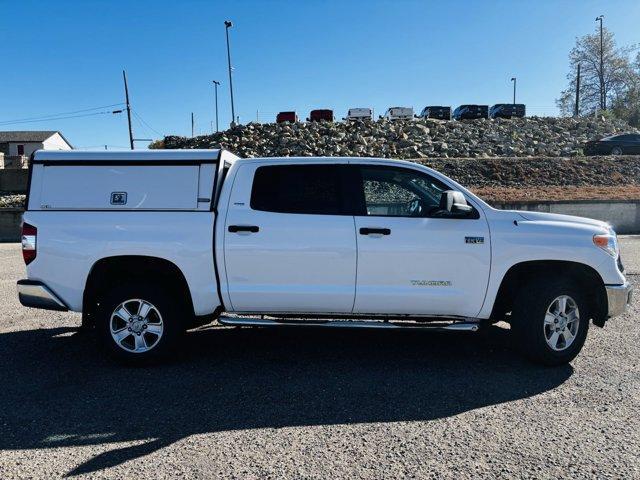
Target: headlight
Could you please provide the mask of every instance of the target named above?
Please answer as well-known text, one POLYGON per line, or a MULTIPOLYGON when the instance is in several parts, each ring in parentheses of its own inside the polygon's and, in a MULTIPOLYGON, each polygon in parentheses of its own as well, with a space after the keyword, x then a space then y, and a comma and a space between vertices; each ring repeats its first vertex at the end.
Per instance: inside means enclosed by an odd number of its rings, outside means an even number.
POLYGON ((614 258, 618 256, 618 246, 617 237, 614 232, 609 234, 598 234, 593 236, 593 244, 605 251, 609 254, 614 258))

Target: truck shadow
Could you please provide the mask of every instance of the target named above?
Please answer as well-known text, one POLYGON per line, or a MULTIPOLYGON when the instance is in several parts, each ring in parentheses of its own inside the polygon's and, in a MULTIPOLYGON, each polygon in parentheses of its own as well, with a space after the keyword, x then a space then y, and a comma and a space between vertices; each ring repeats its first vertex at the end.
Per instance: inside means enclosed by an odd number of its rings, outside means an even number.
POLYGON ((244 329, 212 328, 188 333, 182 357, 164 365, 145 368, 127 368, 113 363, 97 354, 90 337, 67 328, 0 333, 0 355, 4 364, 0 370, 0 449, 32 449, 145 440, 139 445, 113 449, 89 459, 67 475, 93 472, 137 458, 194 434, 231 430, 369 422, 385 422, 439 419, 482 407, 534 396, 562 384, 574 372, 570 366, 548 369, 529 364, 509 349, 509 331, 493 327, 485 334, 437 334, 428 332, 297 329, 244 329))

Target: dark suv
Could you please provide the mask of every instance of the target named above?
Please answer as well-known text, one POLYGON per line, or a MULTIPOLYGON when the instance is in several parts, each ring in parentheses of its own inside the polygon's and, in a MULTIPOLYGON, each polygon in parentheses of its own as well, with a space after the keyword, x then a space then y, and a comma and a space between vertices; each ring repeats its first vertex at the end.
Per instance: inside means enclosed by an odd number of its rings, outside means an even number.
POLYGON ((418 116, 417 118, 425 118, 445 120, 451 120, 451 107, 447 106, 426 106, 418 116))
POLYGON ((455 109, 453 114, 453 118, 457 120, 468 119, 488 118, 488 105, 481 105, 465 104, 467 105, 462 105, 455 109))
POLYGON ((506 118, 508 119, 514 117, 521 118, 525 116, 526 112, 526 108, 524 104, 496 104, 491 107, 489 114, 490 118, 506 118))

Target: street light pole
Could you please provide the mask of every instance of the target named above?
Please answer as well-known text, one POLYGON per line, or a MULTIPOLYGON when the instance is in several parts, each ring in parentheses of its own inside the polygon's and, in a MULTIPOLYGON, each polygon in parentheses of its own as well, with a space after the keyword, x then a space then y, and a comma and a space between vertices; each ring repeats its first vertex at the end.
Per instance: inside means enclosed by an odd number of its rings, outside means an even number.
POLYGON ((603 50, 603 21, 604 15, 599 15, 595 20, 596 22, 600 21, 600 105, 602 110, 606 110, 606 95, 604 89, 604 73, 603 50))
POLYGON ((513 103, 515 106, 516 100, 516 84, 517 80, 516 77, 512 77, 511 80, 513 83, 513 103))
POLYGON ((226 42, 228 58, 228 69, 230 90, 231 106, 232 119, 231 123, 231 127, 235 126, 235 117, 234 102, 232 80, 232 71, 230 54, 229 35, 229 28, 233 26, 232 22, 228 20, 224 22, 226 35, 226 42))
POLYGON ((218 87, 221 83, 215 80, 213 80, 214 87, 215 93, 215 112, 216 130, 216 134, 219 130, 218 115, 218 87))

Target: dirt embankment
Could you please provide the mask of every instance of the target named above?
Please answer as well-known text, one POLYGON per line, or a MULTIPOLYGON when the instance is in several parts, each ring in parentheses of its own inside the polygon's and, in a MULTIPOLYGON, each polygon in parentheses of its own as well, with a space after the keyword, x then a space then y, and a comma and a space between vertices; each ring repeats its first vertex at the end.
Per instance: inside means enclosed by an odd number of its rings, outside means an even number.
POLYGON ((458 159, 420 159, 415 161, 439 171, 468 187, 477 194, 488 201, 601 200, 640 200, 640 156, 583 157, 559 158, 546 157, 524 158, 458 159))

